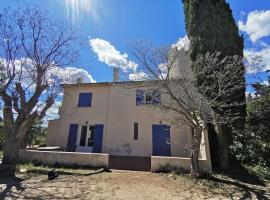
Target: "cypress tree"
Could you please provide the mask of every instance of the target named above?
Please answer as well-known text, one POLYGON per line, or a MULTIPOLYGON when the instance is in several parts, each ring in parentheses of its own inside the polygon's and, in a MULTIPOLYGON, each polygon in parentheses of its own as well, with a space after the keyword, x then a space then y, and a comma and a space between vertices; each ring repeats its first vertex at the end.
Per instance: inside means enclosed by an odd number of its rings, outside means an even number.
MULTIPOLYGON (((219 58, 220 60, 227 56, 239 56, 239 58, 243 58, 244 41, 242 36, 239 35, 239 31, 232 14, 229 4, 224 0, 183 0, 184 7, 186 28, 188 36, 191 42, 191 47, 190 52, 192 63, 192 69, 194 72, 199 89, 201 85, 208 85, 207 81, 214 81, 206 77, 202 77, 196 76, 201 69, 200 65, 195 65, 199 55, 203 55, 220 52, 219 58)), ((238 116, 238 119, 244 119, 246 111, 245 101, 245 87, 239 87, 239 89, 228 95, 228 98, 224 99, 220 99, 220 102, 225 104, 227 106, 217 108, 213 107, 214 112, 223 117, 234 116, 238 116), (229 104, 235 106, 228 107, 229 104)), ((217 127, 218 138, 221 137, 218 141, 219 149, 219 156, 221 168, 225 169, 229 167, 229 152, 228 147, 230 140, 227 138, 231 138, 231 125, 234 126, 237 124, 244 124, 244 120, 235 120, 234 123, 226 124, 224 128, 217 127)), ((239 80, 240 78, 245 86, 245 80, 244 75, 245 71, 243 65, 238 65, 234 67, 242 68, 238 72, 239 80)), ((211 92, 205 97, 210 100, 216 97, 210 95, 216 94, 211 92)), ((213 84, 209 82, 209 87, 213 84)))

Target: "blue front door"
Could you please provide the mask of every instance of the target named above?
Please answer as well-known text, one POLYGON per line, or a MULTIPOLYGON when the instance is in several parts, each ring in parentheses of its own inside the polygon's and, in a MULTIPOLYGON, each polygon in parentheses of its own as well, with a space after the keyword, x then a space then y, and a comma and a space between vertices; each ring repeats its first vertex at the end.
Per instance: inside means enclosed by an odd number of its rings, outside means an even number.
POLYGON ((153 155, 156 156, 171 156, 171 152, 170 137, 170 126, 166 125, 152 125, 152 132, 153 150, 153 155))
POLYGON ((104 125, 100 124, 96 124, 95 126, 94 135, 93 153, 102 153, 102 147, 103 137, 103 133, 104 125))

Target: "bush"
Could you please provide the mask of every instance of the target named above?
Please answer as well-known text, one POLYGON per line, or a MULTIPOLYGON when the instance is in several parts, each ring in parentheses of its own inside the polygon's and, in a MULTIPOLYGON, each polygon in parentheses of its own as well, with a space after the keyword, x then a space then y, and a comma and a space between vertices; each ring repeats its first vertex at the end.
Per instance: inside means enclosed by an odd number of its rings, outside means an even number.
POLYGON ((26 148, 24 147, 29 146, 35 145, 42 146, 46 146, 45 143, 45 135, 46 137, 47 128, 43 127, 43 122, 41 121, 36 121, 31 128, 27 131, 22 148, 26 148))
POLYGON ((265 85, 255 84, 254 87, 258 96, 258 97, 248 102, 247 107, 247 114, 246 125, 244 130, 234 130, 233 134, 233 138, 232 153, 236 159, 240 161, 244 164, 253 165, 259 165, 265 167, 270 166, 270 122, 269 124, 270 116, 270 86, 265 85))
POLYGON ((4 123, 0 122, 0 150, 4 149, 3 148, 4 143, 5 139, 5 137, 3 128, 3 124, 4 123))

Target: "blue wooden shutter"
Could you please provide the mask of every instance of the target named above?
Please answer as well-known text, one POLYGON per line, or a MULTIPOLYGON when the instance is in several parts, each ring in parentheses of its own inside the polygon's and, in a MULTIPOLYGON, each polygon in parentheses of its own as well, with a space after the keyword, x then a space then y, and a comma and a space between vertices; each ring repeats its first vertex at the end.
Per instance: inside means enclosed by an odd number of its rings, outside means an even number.
POLYGON ((144 91, 142 90, 136 90, 136 105, 139 106, 144 105, 144 91))
POLYGON ((104 125, 100 124, 96 124, 95 126, 94 135, 93 153, 102 153, 102 149, 103 137, 103 133, 104 125))
POLYGON ((161 95, 160 91, 156 90, 154 90, 153 93, 153 104, 156 105, 160 105, 161 103, 161 95))
POLYGON ((68 140, 67 147, 68 151, 75 151, 77 136, 78 128, 78 124, 70 124, 69 131, 68 140))
POLYGON ((92 99, 92 93, 80 93, 79 96, 78 107, 91 107, 92 99))

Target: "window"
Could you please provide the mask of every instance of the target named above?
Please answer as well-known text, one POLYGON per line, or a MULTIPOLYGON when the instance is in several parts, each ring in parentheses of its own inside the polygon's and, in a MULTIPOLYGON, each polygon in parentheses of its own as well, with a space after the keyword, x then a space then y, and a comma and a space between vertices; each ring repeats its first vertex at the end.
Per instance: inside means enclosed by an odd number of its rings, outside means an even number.
POLYGON ((139 106, 144 105, 144 91, 142 90, 137 90, 136 93, 136 105, 139 106))
POLYGON ((138 122, 134 123, 134 140, 138 140, 138 123, 136 123, 138 122))
POLYGON ((93 147, 94 138, 95 126, 82 126, 81 129, 80 142, 80 146, 87 147, 93 147))
POLYGON ((159 90, 149 91, 145 93, 143 90, 137 90, 136 93, 136 104, 137 106, 146 105, 144 104, 149 105, 160 105, 161 103, 161 92, 159 90))
POLYGON ((78 107, 91 107, 92 99, 92 93, 81 93, 79 94, 78 107))

